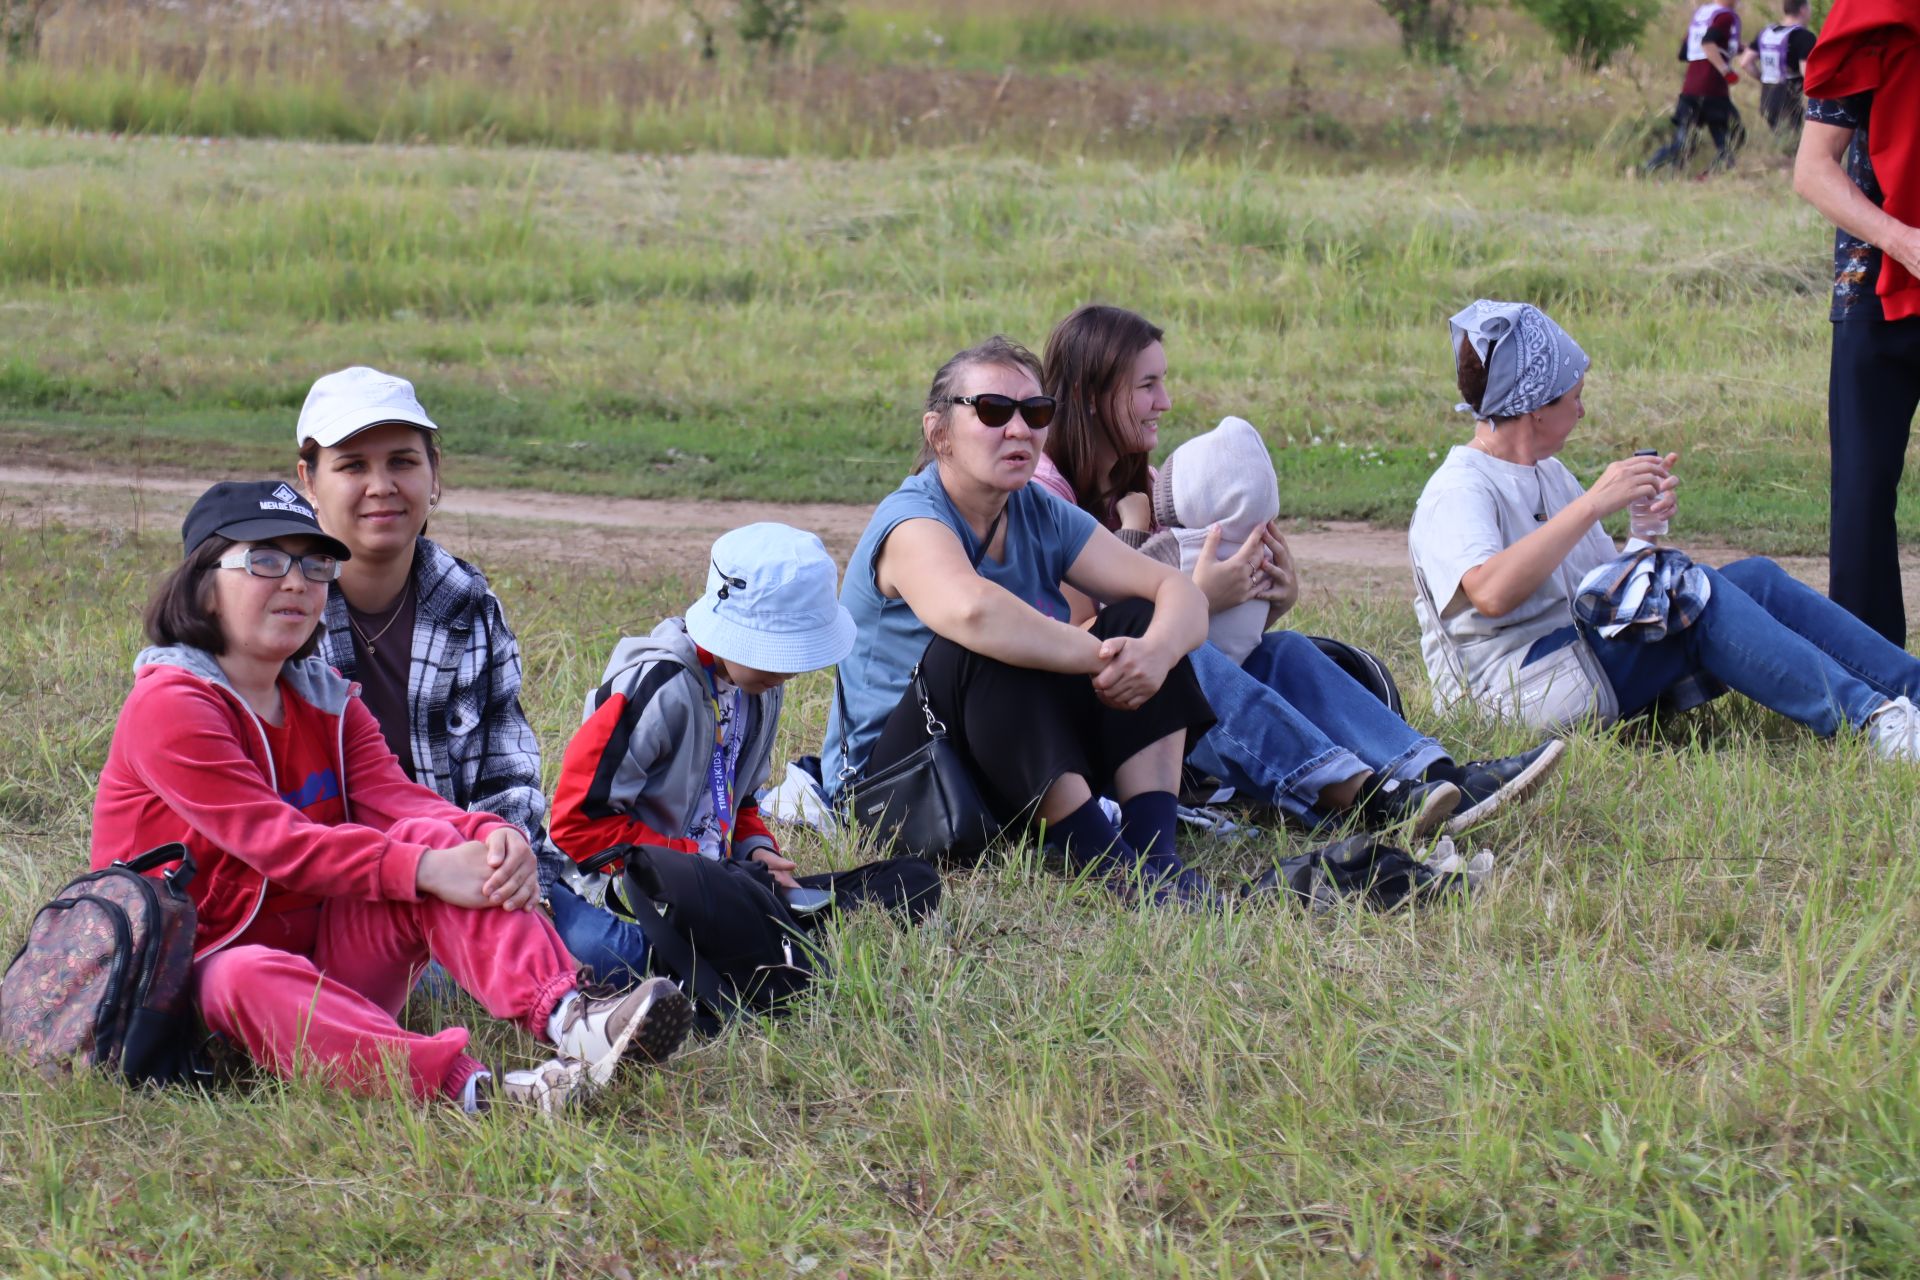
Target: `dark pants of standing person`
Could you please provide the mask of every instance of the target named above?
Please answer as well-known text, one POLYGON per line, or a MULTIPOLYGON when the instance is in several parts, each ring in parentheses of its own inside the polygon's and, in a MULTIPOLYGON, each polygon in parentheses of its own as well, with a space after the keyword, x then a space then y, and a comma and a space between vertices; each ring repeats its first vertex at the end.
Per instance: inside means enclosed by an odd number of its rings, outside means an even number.
POLYGON ((1762 86, 1760 102, 1762 115, 1769 127, 1776 132, 1799 132, 1802 128, 1804 116, 1804 99, 1801 79, 1795 78, 1776 84, 1762 86))
MULTIPOLYGON (((1214 725, 1214 715, 1185 656, 1169 672, 1159 691, 1134 711, 1116 710, 1097 699, 1090 676, 1015 667, 975 653, 936 635, 920 661, 932 708, 973 766, 986 802, 1003 826, 1030 820, 1042 796, 1061 776, 1082 775, 1095 795, 1111 795, 1115 771, 1127 760, 1168 735, 1185 730, 1189 745, 1214 725)), ((906 757, 929 740, 926 719, 910 686, 886 722, 870 755, 867 772, 874 773, 906 757)), ((1102 609, 1090 632, 1100 639, 1143 635, 1154 614, 1151 603, 1137 598, 1102 609)))
POLYGON ((1913 418, 1920 401, 1920 316, 1893 321, 1859 317, 1834 323, 1829 393, 1831 464, 1829 597, 1896 645, 1906 646, 1906 619, 1900 574, 1896 505, 1913 418))
POLYGON ((1733 161, 1731 124, 1734 112, 1730 98, 1722 96, 1710 97, 1682 94, 1678 98, 1672 121, 1675 130, 1672 140, 1647 162, 1646 171, 1650 173, 1669 164, 1684 164, 1691 135, 1696 127, 1706 126, 1717 149, 1715 167, 1727 167, 1733 161))

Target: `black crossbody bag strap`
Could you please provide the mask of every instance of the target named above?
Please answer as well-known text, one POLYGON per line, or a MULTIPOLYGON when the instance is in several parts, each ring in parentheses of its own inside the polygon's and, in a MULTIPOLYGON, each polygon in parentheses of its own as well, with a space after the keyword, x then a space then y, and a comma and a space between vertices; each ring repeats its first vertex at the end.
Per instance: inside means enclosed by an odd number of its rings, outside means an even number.
MULTIPOLYGON (((976 573, 1007 513, 1004 506, 991 523, 977 550, 971 557, 970 564, 976 573)), ((931 704, 917 663, 910 677, 910 683, 924 711, 932 722, 931 704)), ((844 734, 851 725, 841 684, 836 673, 834 696, 844 734)), ((842 776, 837 780, 843 789, 851 779, 851 771, 847 768, 843 759, 842 776)))
MULTIPOLYGON (((652 949, 658 952, 665 966, 677 974, 683 975, 693 997, 717 1017, 729 1013, 736 1002, 727 996, 721 977, 698 956, 689 942, 663 918, 659 905, 634 884, 631 877, 621 875, 616 886, 635 924, 641 929, 652 949)), ((581 869, 588 872, 600 871, 636 852, 640 846, 621 844, 605 849, 582 862, 581 869)))
POLYGON ((656 903, 633 884, 631 878, 623 878, 618 890, 626 903, 634 921, 646 936, 651 948, 658 952, 665 966, 676 974, 684 975, 692 996, 714 1016, 723 1017, 731 1014, 737 1002, 728 995, 718 974, 700 958, 686 939, 663 918, 656 903))

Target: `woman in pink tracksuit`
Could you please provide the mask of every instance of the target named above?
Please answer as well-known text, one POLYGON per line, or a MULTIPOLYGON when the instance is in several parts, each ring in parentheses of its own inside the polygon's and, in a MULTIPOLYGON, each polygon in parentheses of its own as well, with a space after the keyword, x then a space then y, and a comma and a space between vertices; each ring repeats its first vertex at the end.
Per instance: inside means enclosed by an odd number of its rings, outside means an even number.
POLYGON ((382 1090, 388 1060, 399 1064, 417 1097, 444 1095, 473 1111, 499 1096, 550 1110, 610 1076, 629 1048, 658 1061, 678 1047, 691 1021, 690 1004, 670 983, 655 979, 616 997, 579 992, 575 964, 536 904, 534 857, 522 832, 492 813, 467 813, 407 779, 353 686, 312 654, 329 584, 349 549, 322 532, 310 508, 288 485, 266 482, 217 484, 194 505, 183 526, 186 559, 163 584, 147 614, 150 647, 137 658, 135 683, 119 717, 95 802, 91 859, 95 868, 171 841, 185 842, 197 862, 196 1001, 207 1024, 277 1075, 314 1065, 338 1085, 366 1092, 382 1090), (432 957, 492 1014, 519 1023, 558 1052, 540 1067, 498 1075, 468 1053, 464 1028, 420 1036, 395 1021, 415 975, 432 957))

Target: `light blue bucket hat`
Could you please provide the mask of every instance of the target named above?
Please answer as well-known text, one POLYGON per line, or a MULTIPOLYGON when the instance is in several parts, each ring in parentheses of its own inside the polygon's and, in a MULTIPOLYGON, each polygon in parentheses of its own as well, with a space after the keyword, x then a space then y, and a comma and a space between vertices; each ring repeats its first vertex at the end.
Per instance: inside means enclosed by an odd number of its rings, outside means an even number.
POLYGON ((838 568, 817 535, 779 523, 757 523, 727 532, 713 543, 705 593, 686 613, 687 633, 699 646, 718 657, 766 672, 788 674, 808 672, 836 664, 851 651, 857 634, 854 619, 837 598, 838 568))

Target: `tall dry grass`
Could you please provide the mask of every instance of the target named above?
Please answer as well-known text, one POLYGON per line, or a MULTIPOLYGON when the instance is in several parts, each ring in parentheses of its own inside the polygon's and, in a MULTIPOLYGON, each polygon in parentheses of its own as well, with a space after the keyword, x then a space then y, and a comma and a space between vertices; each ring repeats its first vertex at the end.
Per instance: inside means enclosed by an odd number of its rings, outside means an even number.
POLYGON ((1119 10, 1075 0, 1039 5, 879 4, 854 7, 841 33, 804 41, 795 58, 773 62, 728 40, 708 62, 677 6, 481 0, 434 5, 345 0, 298 6, 252 0, 110 1, 59 6, 45 26, 38 60, 0 69, 0 119, 102 130, 363 141, 454 140, 641 150, 866 156, 912 147, 991 143, 1043 155, 1290 151, 1336 163, 1425 154, 1465 137, 1475 145, 1533 149, 1583 144, 1647 104, 1645 65, 1630 59, 1605 76, 1591 76, 1559 58, 1525 20, 1491 9, 1458 66, 1407 63, 1392 27, 1371 4, 1144 4, 1119 10))

